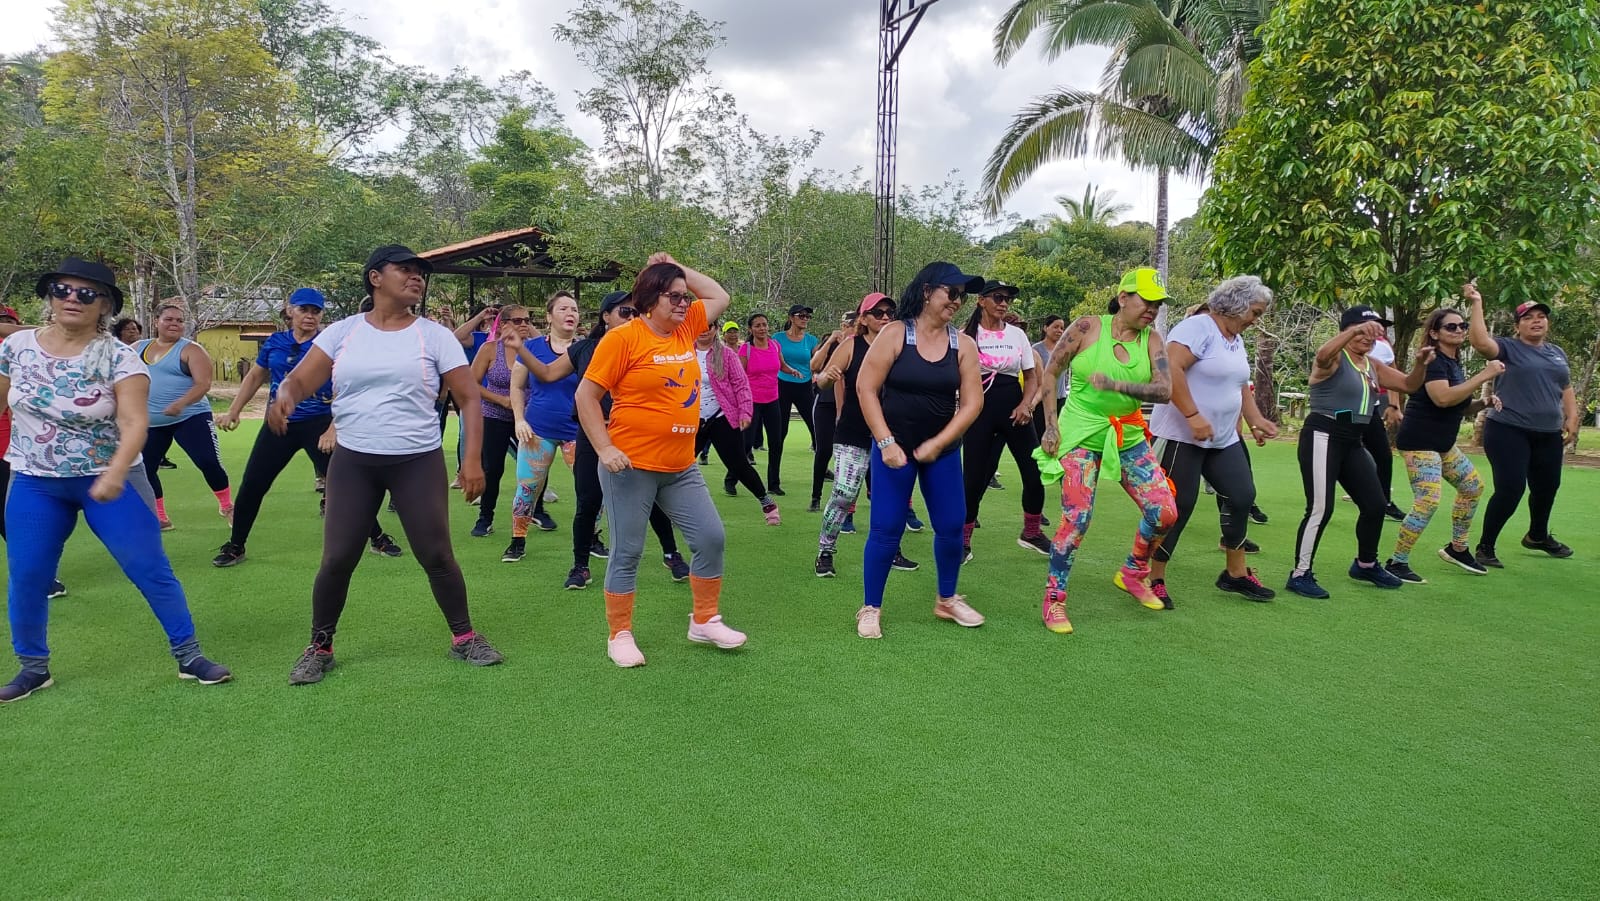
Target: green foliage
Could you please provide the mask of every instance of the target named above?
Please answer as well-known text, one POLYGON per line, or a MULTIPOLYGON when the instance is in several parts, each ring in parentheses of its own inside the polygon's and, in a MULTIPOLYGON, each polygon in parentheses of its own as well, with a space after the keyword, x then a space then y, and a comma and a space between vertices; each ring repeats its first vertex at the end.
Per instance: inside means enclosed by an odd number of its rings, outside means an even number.
POLYGON ((1401 347, 1424 313, 1455 295, 1461 282, 1478 276, 1487 296, 1509 305, 1588 278, 1590 266, 1577 250, 1593 240, 1600 164, 1600 85, 1596 85, 1596 4, 1591 0, 1515 0, 1476 4, 1433 0, 1292 0, 1279 5, 1264 34, 1266 50, 1252 67, 1248 111, 1220 154, 1204 212, 1218 262, 1227 272, 1253 272, 1300 299, 1328 306, 1366 303, 1395 310, 1401 347))
POLYGON ((560 124, 534 124, 535 111, 517 108, 501 119, 494 142, 482 148, 480 159, 465 166, 468 183, 484 202, 469 214, 469 223, 476 232, 489 232, 538 225, 549 230, 559 230, 567 225, 573 205, 580 203, 588 190, 583 163, 587 147, 560 124))
POLYGON ((1042 321, 1043 317, 1052 314, 1068 317, 1086 299, 1086 290, 1067 270, 1030 256, 1020 247, 1013 246, 999 251, 995 255, 987 273, 991 277, 1017 286, 1021 290, 1015 312, 1029 321, 1042 321))

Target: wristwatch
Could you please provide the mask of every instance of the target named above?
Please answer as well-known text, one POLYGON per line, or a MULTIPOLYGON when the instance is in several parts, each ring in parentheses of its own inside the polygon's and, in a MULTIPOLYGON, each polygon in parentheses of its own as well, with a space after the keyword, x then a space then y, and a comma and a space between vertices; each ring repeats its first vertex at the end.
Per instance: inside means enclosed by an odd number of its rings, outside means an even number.
POLYGON ((893 435, 882 439, 876 439, 875 443, 878 449, 882 450, 895 443, 897 441, 893 435))

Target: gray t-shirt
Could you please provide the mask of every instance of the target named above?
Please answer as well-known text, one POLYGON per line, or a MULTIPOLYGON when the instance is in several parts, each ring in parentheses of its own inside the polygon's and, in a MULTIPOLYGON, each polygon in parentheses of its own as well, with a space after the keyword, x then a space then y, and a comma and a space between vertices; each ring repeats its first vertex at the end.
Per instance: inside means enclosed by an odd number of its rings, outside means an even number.
POLYGON ((1196 441, 1188 421, 1174 403, 1156 404, 1151 421, 1151 432, 1160 437, 1206 448, 1221 449, 1239 441, 1238 423, 1242 410, 1242 390, 1249 381, 1251 370, 1242 335, 1230 339, 1224 336, 1210 315, 1202 314, 1184 319, 1172 328, 1167 341, 1184 345, 1197 360, 1184 374, 1197 410, 1213 428, 1213 437, 1205 441, 1196 441))
MULTIPOLYGON (((1058 378, 1055 393, 1057 402, 1060 403, 1066 399, 1069 389, 1070 366, 1065 366, 1058 378)), ((1033 350, 1038 354, 1041 361, 1047 367, 1052 352, 1042 340, 1032 345, 1033 350)))
POLYGON ((1531 345, 1513 337, 1496 337, 1499 352, 1496 358, 1505 364, 1506 370, 1495 381, 1494 393, 1501 399, 1503 409, 1489 411, 1488 418, 1497 422, 1537 432, 1561 432, 1564 417, 1562 394, 1570 384, 1570 370, 1568 360, 1561 348, 1547 341, 1539 345, 1531 345))

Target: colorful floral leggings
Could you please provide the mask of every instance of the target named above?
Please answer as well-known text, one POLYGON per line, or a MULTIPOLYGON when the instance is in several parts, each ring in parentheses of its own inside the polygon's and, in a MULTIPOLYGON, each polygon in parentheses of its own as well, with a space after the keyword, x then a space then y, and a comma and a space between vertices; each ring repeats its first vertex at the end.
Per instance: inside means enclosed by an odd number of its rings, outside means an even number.
MULTIPOLYGON (((1148 442, 1142 441, 1120 451, 1122 487, 1142 510, 1143 514, 1124 567, 1141 575, 1148 572, 1151 553, 1178 518, 1177 507, 1168 481, 1148 442)), ((1061 461, 1064 472, 1062 487, 1063 516, 1052 542, 1047 590, 1065 592, 1076 553, 1087 530, 1093 509, 1101 464, 1101 452, 1079 447, 1068 451, 1061 461)))
POLYGON ((1448 481, 1457 494, 1452 509, 1452 544, 1464 548, 1483 488, 1482 481, 1468 457, 1457 446, 1442 454, 1430 451, 1402 451, 1401 455, 1407 470, 1414 498, 1412 507, 1401 526, 1393 556, 1395 562, 1407 562, 1414 545, 1431 520, 1441 501, 1441 481, 1448 481))
POLYGON ((843 522, 854 509, 870 464, 870 454, 867 448, 836 444, 833 449, 835 478, 833 489, 823 513, 822 524, 818 541, 819 553, 834 553, 843 522))
POLYGON ((562 448, 562 442, 540 438, 536 434, 533 441, 518 446, 516 471, 518 486, 512 503, 513 525, 512 537, 526 537, 533 519, 537 503, 544 491, 550 469, 558 450, 562 448))

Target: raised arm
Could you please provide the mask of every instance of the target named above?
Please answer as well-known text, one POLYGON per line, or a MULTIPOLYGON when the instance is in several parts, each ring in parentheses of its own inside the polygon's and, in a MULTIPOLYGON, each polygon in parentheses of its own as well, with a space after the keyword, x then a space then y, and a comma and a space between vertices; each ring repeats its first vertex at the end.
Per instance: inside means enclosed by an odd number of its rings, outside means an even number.
POLYGON ((1424 388, 1430 400, 1438 407, 1450 407, 1472 398, 1482 385, 1493 379, 1505 370, 1504 363, 1498 360, 1489 360, 1480 372, 1459 385, 1451 386, 1446 379, 1437 379, 1426 381, 1424 388))
POLYGON ((495 307, 485 307, 454 330, 453 333, 462 346, 470 348, 473 342, 473 333, 479 330, 485 319, 495 311, 495 307))
POLYGON ((1372 360, 1379 385, 1391 391, 1400 391, 1409 394, 1422 390, 1425 382, 1427 366, 1436 353, 1433 347, 1420 347, 1416 353, 1411 371, 1407 373, 1402 372, 1394 367, 1372 360))
POLYGON ((1313 369, 1310 381, 1319 382, 1332 376, 1338 369, 1341 353, 1351 341, 1364 334, 1372 336, 1375 340, 1383 335, 1383 328, 1381 324, 1369 321, 1356 324, 1341 330, 1317 349, 1314 356, 1313 369))
POLYGON ((665 262, 677 265, 684 270, 686 284, 690 292, 703 303, 707 323, 716 320, 725 312, 730 302, 730 297, 724 288, 715 280, 676 260, 669 254, 661 251, 649 257, 648 264, 665 262))
POLYGON ((1474 280, 1462 286, 1462 295, 1470 303, 1469 320, 1469 341, 1472 347, 1487 359, 1497 359, 1500 355, 1500 348, 1497 340, 1488 329, 1483 306, 1484 302, 1481 294, 1478 290, 1474 280))
MULTIPOLYGON (((813 372, 818 374, 837 349, 845 343, 842 330, 836 330, 826 339, 820 343, 810 359, 810 366, 813 372)), ((818 386, 823 386, 819 377, 818 386)))
MULTIPOLYGON (((569 354, 563 353, 554 362, 547 364, 537 358, 520 339, 507 338, 506 347, 515 351, 516 363, 524 367, 542 382, 555 382, 575 373, 569 354)), ((511 402, 516 403, 514 397, 511 402)))

